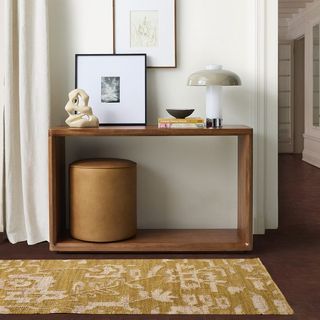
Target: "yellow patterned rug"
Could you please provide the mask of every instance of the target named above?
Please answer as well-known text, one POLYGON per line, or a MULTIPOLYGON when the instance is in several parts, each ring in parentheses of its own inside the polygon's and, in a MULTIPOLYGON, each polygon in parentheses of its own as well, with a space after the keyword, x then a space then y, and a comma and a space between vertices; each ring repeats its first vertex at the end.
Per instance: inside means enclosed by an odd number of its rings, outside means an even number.
POLYGON ((39 314, 62 313, 99 314, 209 314, 264 315, 277 314, 286 315, 294 313, 262 264, 259 259, 230 259, 170 260, 166 259, 158 260, 142 260, 0 260, 0 314, 39 314))

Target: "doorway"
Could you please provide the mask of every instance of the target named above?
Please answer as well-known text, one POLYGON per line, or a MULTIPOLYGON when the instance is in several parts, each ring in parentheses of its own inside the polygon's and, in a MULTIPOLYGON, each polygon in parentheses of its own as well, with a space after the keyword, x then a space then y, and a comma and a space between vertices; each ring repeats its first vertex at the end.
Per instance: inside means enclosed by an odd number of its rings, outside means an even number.
POLYGON ((279 127, 279 153, 302 154, 304 147, 305 119, 305 39, 304 36, 292 41, 288 40, 279 42, 279 127))
POLYGON ((303 137, 305 130, 305 39, 306 38, 302 37, 294 41, 293 48, 293 56, 294 72, 293 83, 294 89, 293 100, 294 98, 293 107, 293 153, 302 154, 304 147, 304 137, 303 137))

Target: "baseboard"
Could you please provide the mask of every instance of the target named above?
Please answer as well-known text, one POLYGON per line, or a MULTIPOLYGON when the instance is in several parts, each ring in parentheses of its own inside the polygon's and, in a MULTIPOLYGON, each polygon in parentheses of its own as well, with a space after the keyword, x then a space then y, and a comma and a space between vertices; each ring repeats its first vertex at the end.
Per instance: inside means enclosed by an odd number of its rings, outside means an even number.
POLYGON ((5 241, 6 240, 6 236, 4 232, 0 232, 0 243, 5 241))
POLYGON ((302 160, 310 164, 319 168, 320 168, 320 155, 309 151, 304 150, 306 151, 303 152, 303 156, 302 160))
POLYGON ((306 134, 305 136, 304 134, 304 142, 303 161, 304 161, 310 164, 319 168, 320 168, 320 138, 319 138, 315 136, 311 136, 306 134))
POLYGON ((278 146, 279 149, 278 150, 279 154, 285 153, 283 154, 292 153, 293 153, 294 149, 293 145, 290 143, 284 143, 280 142, 278 146))

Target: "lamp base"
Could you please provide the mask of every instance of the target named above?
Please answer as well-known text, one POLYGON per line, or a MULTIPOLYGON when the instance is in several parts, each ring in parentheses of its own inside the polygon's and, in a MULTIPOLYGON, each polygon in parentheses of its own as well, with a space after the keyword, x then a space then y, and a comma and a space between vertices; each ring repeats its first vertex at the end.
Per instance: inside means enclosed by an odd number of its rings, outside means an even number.
POLYGON ((206 120, 206 127, 209 128, 222 128, 223 119, 221 118, 216 118, 212 119, 208 118, 206 120))

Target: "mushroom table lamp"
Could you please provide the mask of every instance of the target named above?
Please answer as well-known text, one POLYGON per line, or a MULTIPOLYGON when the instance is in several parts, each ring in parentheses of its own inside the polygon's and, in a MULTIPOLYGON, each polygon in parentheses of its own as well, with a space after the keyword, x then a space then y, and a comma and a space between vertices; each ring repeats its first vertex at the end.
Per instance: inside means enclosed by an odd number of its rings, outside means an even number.
POLYGON ((241 85, 241 80, 238 75, 230 71, 224 70, 221 65, 209 65, 205 69, 192 74, 193 75, 189 76, 188 83, 189 86, 206 86, 206 118, 207 127, 220 128, 222 127, 222 118, 221 95, 223 86, 237 86, 241 85))

